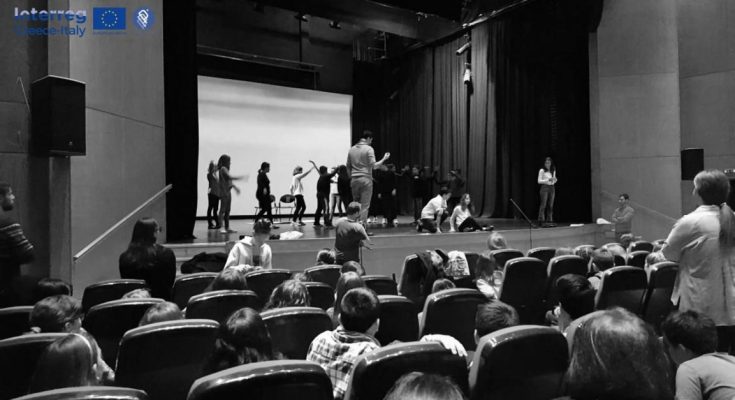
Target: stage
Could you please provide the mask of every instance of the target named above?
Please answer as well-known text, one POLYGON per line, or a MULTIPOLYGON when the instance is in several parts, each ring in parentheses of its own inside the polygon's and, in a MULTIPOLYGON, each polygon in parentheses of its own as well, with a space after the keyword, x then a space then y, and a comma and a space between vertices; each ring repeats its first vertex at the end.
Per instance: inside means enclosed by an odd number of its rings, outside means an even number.
MULTIPOLYGON (((373 250, 363 250, 362 260, 368 274, 399 275, 405 257, 416 252, 428 249, 458 250, 470 252, 481 252, 487 249, 488 232, 456 233, 448 233, 449 227, 447 222, 442 226, 443 234, 417 233, 411 217, 399 217, 399 226, 390 229, 379 224, 370 224, 367 230, 375 234, 371 238, 373 250)), ((534 247, 549 246, 553 247, 574 246, 581 244, 601 245, 612 240, 609 233, 610 227, 593 224, 560 224, 556 227, 529 229, 526 221, 510 219, 487 219, 479 218, 478 223, 495 226, 495 231, 502 233, 508 243, 509 247, 524 251, 534 247)), ((313 219, 305 220, 306 226, 296 228, 292 227, 289 222, 277 223, 279 227, 274 233, 296 230, 304 233, 302 238, 294 240, 269 240, 273 253, 273 267, 298 271, 313 265, 317 251, 322 248, 331 248, 334 244, 334 229, 313 226, 313 219)), ((236 241, 242 234, 251 234, 253 221, 249 219, 231 220, 231 228, 239 232, 230 234, 222 234, 214 230, 208 230, 206 221, 197 220, 194 233, 197 238, 187 242, 167 243, 166 246, 173 249, 177 257, 178 264, 189 259, 200 252, 224 252, 228 241, 236 241)))

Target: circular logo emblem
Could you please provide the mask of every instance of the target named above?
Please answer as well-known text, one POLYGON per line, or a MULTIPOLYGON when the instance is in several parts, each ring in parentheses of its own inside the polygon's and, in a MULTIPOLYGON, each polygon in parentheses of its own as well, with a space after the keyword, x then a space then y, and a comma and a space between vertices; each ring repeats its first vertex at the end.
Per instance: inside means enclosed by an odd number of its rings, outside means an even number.
POLYGON ((139 8, 133 13, 133 17, 135 26, 142 30, 149 30, 152 26, 155 20, 154 12, 149 8, 139 8))

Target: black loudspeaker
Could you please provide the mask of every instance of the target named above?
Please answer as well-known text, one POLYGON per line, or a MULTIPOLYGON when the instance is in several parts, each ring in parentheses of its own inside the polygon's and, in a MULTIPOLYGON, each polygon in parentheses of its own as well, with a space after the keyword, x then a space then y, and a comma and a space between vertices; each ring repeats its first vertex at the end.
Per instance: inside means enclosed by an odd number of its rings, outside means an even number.
POLYGON ((729 170, 725 170, 725 173, 728 177, 730 184, 730 190, 729 195, 727 200, 727 204, 733 209, 735 210, 735 169, 727 169, 729 170))
POLYGON ((32 119, 31 142, 31 150, 33 154, 45 156, 78 156, 86 154, 85 83, 67 78, 54 76, 47 76, 32 83, 31 90, 31 111, 32 119))
POLYGON ((681 180, 693 180, 697 173, 698 173, 704 169, 704 150, 700 148, 690 148, 681 150, 681 180))

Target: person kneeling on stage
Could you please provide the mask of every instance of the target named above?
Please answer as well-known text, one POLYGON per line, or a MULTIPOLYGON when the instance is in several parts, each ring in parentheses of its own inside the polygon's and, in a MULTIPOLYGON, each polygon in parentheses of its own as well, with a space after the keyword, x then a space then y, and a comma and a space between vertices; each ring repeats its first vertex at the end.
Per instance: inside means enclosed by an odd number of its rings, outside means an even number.
POLYGON ((446 187, 442 187, 438 195, 430 200, 423 209, 421 213, 421 218, 417 226, 417 231, 420 232, 425 229, 431 233, 441 233, 440 225, 448 218, 447 205, 447 200, 451 194, 446 187), (439 217, 439 223, 435 220, 439 217))

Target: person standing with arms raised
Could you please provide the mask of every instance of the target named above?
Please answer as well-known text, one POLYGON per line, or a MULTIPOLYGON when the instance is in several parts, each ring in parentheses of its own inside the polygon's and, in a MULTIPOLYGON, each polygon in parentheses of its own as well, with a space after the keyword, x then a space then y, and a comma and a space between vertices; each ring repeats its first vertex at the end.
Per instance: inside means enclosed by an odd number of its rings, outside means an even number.
POLYGON ((376 162, 374 150, 371 146, 373 139, 373 133, 365 129, 358 143, 353 146, 349 151, 346 165, 351 179, 351 188, 353 201, 361 203, 360 223, 366 224, 373 190, 373 184, 372 171, 375 166, 381 165, 390 157, 390 153, 386 152, 381 160, 376 162))

